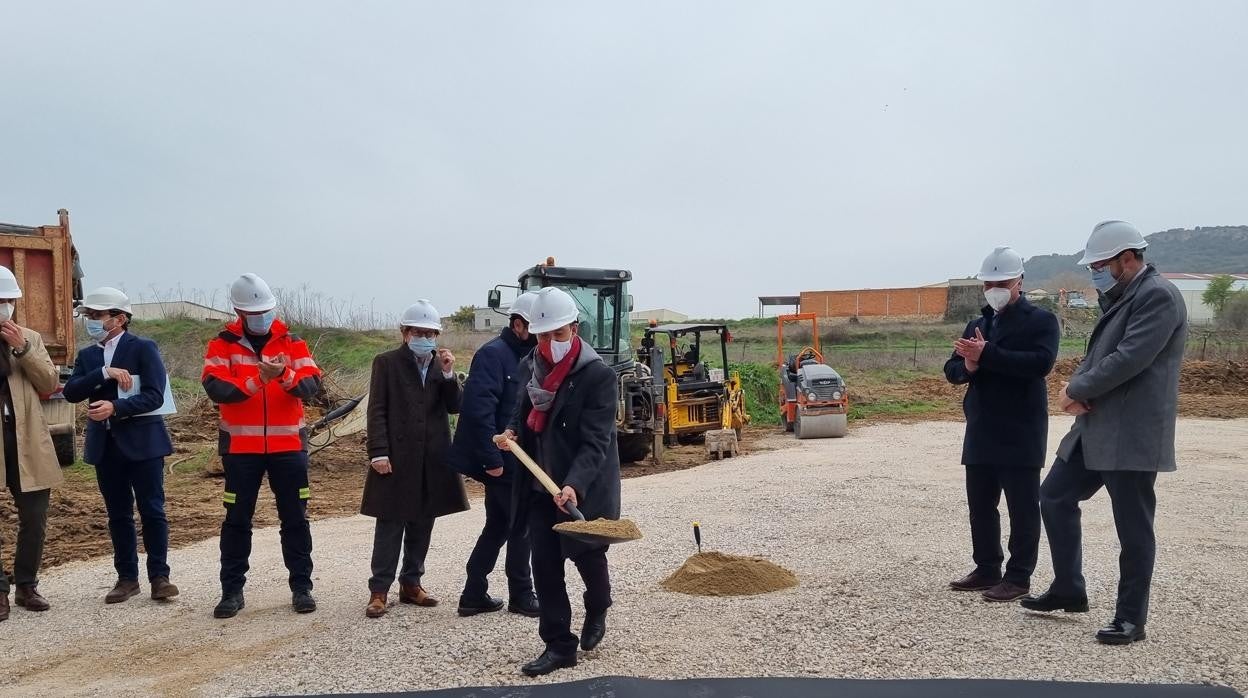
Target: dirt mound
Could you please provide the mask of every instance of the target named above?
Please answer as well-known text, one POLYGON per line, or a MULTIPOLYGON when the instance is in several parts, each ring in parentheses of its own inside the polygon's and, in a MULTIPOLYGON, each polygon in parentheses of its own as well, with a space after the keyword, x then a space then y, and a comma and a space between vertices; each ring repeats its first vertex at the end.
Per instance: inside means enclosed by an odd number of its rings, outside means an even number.
POLYGON ((761 557, 746 557, 714 552, 706 552, 693 555, 675 572, 662 582, 662 586, 670 591, 701 596, 724 596, 764 594, 797 586, 798 580, 794 573, 761 557))
POLYGON ((1248 363, 1227 361, 1228 362, 1188 362, 1184 364, 1180 380, 1180 394, 1214 395, 1219 396, 1248 396, 1248 363))

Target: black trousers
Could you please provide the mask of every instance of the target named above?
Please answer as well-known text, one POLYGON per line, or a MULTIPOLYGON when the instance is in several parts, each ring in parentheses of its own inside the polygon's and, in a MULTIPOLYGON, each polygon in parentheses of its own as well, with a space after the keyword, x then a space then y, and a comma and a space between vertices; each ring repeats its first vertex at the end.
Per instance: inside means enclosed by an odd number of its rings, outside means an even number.
MULTIPOLYGON (((495 479, 485 481, 485 524, 466 565, 467 579, 462 596, 468 600, 480 599, 488 594, 488 576, 494 569, 501 549, 506 544, 505 571, 508 582, 508 598, 514 600, 524 599, 534 593, 530 564, 531 549, 527 513, 522 505, 513 520, 511 503, 512 483, 495 479)), ((527 500, 522 499, 521 504, 528 504, 527 500)))
MULTIPOLYGON (((19 585, 37 585, 45 539, 46 527, 50 498, 50 489, 22 493, 20 482, 20 473, 17 452, 15 424, 9 419, 3 425, 3 437, 5 453, 5 482, 13 497, 18 514, 18 522, 13 572, 13 582, 19 585)), ((10 586, 9 575, 0 569, 0 594, 8 594, 10 586)))
POLYGON ((982 465, 966 466, 966 486, 972 543, 972 555, 978 572, 989 577, 1000 577, 1005 581, 1028 587, 1036 565, 1041 531, 1040 494, 1040 468, 982 465), (1001 528, 998 507, 1003 491, 1006 498, 1010 523, 1010 534, 1008 544, 1010 555, 1003 578, 1001 572, 1004 556, 1001 544, 1001 528))
MULTIPOLYGON (((557 510, 550 495, 543 491, 529 494, 529 525, 532 548, 533 576, 540 608, 539 632, 547 650, 564 656, 576 653, 579 637, 571 631, 571 607, 565 583, 565 557, 563 552, 561 536, 552 529, 556 522, 557 510)), ((577 553, 571 557, 587 589, 583 598, 587 615, 597 615, 606 612, 612 603, 607 558, 607 545, 577 553)))
POLYGON ((394 581, 402 552, 402 567, 398 574, 400 585, 419 586, 425 571, 425 560, 431 544, 431 539, 435 518, 428 517, 415 521, 406 521, 378 519, 376 523, 371 563, 372 575, 369 581, 370 592, 388 592, 394 581))
POLYGON ((1073 452, 1069 461, 1057 460, 1041 487, 1041 508, 1052 555, 1054 574, 1051 592, 1064 597, 1087 597, 1086 586, 1082 570, 1081 523, 1080 502, 1090 499, 1103 486, 1109 493, 1120 550, 1119 562, 1120 574, 1115 617, 1142 626, 1147 620, 1151 580, 1156 552, 1154 525, 1156 502, 1154 487, 1157 473, 1142 471, 1095 471, 1086 469, 1081 445, 1073 452))
POLYGON ((280 539, 284 561, 289 573, 289 585, 292 591, 312 591, 312 542, 309 522, 306 511, 309 494, 307 453, 301 451, 270 454, 224 455, 225 489, 223 497, 226 513, 221 535, 221 581, 223 593, 241 592, 245 584, 252 544, 252 520, 263 476, 267 474, 270 487, 274 495, 280 522, 280 539))

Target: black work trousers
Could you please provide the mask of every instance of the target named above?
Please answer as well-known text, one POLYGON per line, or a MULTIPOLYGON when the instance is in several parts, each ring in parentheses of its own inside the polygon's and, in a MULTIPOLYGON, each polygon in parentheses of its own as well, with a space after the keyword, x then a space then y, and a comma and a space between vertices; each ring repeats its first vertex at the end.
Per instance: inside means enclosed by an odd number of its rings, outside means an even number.
POLYGON ((1053 560, 1054 578, 1050 591, 1059 596, 1087 598, 1086 585, 1082 570, 1081 521, 1080 503, 1089 499, 1104 487, 1109 493, 1120 548, 1119 565, 1120 573, 1115 617, 1142 626, 1147 620, 1151 582, 1156 553, 1154 526, 1156 500, 1154 487, 1157 473, 1150 471, 1096 471, 1086 469, 1081 444, 1066 462, 1058 458, 1041 488, 1041 509, 1053 560))
MULTIPOLYGON (((22 492, 17 451, 15 424, 10 416, 3 425, 3 445, 5 452, 5 482, 13 497, 18 514, 18 521, 13 572, 13 582, 19 585, 37 585, 45 539, 46 527, 50 498, 50 489, 27 492, 22 492)), ((8 594, 10 587, 9 575, 0 569, 0 594, 8 594)))
POLYGON ((252 544, 252 521, 263 477, 267 474, 270 488, 274 495, 280 522, 280 538, 284 562, 289 574, 289 585, 292 591, 312 591, 312 541, 306 505, 310 496, 307 453, 302 451, 269 454, 234 454, 224 456, 225 490, 223 497, 226 513, 221 535, 221 581, 223 592, 229 594, 242 591, 246 581, 252 544))
MULTIPOLYGON (((511 499, 512 493, 512 481, 495 479, 485 481, 485 524, 466 565, 467 579, 462 595, 463 599, 471 601, 480 599, 488 594, 488 575, 493 571, 502 547, 506 544, 505 571, 508 583, 508 598, 512 600, 524 600, 534 593, 530 562, 531 549, 527 513, 524 506, 513 516, 511 499)), ((527 499, 521 498, 521 505, 528 505, 527 499)))
POLYGON ((966 466, 966 487, 972 543, 972 556, 979 574, 1028 587, 1037 562, 1041 525, 1039 497, 1040 489, 1040 468, 987 465, 966 466), (1010 557, 1003 577, 1001 571, 1004 556, 1001 544, 1001 527, 998 507, 1003 491, 1007 502, 1010 527, 1008 546, 1010 557))
MULTIPOLYGON (((565 557, 562 546, 562 536, 551 528, 557 523, 557 510, 550 495, 543 491, 529 493, 529 524, 532 553, 533 576, 540 608, 539 633, 548 651, 565 656, 575 654, 579 639, 571 630, 571 609, 565 581, 565 557)), ((577 552, 571 558, 581 576, 586 588, 583 599, 587 617, 605 613, 612 604, 606 545, 577 552)))
POLYGON ((431 544, 431 538, 434 525, 434 516, 412 521, 378 519, 375 526, 374 543, 371 562, 372 576, 369 581, 369 592, 380 593, 388 592, 394 581, 397 569, 400 584, 404 586, 420 586, 425 569, 425 560, 431 544), (402 568, 398 569, 400 554, 402 555, 402 568))

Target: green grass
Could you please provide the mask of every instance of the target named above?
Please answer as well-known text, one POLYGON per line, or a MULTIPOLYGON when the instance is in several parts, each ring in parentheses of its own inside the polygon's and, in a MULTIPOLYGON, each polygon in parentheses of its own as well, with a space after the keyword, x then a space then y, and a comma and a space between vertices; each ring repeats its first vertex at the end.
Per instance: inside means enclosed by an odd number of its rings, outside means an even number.
POLYGON ((374 357, 378 354, 392 349, 399 345, 400 341, 396 331, 377 331, 361 332, 338 329, 308 329, 300 328, 297 333, 307 342, 318 364, 325 368, 336 368, 352 372, 369 371, 374 357))
POLYGON ((851 404, 849 412, 849 420, 856 420, 868 419, 877 416, 899 416, 927 414, 941 409, 941 405, 930 401, 914 400, 886 400, 869 404, 851 404))

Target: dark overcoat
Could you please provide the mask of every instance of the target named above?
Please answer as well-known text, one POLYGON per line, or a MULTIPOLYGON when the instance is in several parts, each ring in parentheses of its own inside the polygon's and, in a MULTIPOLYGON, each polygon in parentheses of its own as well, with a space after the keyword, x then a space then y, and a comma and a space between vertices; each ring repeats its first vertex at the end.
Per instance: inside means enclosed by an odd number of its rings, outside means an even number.
MULTIPOLYGON (((534 408, 526 390, 522 390, 510 428, 517 434, 521 446, 540 463, 558 486, 572 486, 577 493, 578 507, 587 520, 620 518, 621 479, 616 430, 618 391, 616 373, 585 343, 576 365, 564 380, 558 390, 543 432, 539 434, 527 427, 528 414, 534 408)), ((514 489, 513 500, 527 496, 540 486, 527 469, 520 469, 514 489)), ((564 555, 570 557, 593 547, 561 536, 564 555)), ((538 360, 534 351, 522 362, 521 373, 526 379, 531 372, 527 362, 538 360)), ((557 521, 568 521, 572 518, 561 511, 557 513, 557 521)))
POLYGON ((971 339, 979 329, 987 341, 976 373, 967 373, 963 357, 954 353, 944 366, 947 379, 954 384, 969 384, 963 403, 966 422, 962 464, 1034 468, 1042 468, 1046 460, 1049 413, 1049 400, 1046 378, 1054 365, 1059 347, 1060 333, 1056 315, 1021 298, 998 315, 989 307, 984 307, 982 316, 969 323, 962 337, 971 339))
POLYGON ((461 393, 457 377, 445 378, 433 356, 423 382, 415 355, 406 345, 379 355, 373 361, 367 416, 367 444, 369 458, 388 456, 393 471, 383 476, 370 467, 366 478, 361 509, 362 514, 388 520, 413 521, 428 517, 439 517, 467 510, 469 506, 462 479, 447 463, 451 439, 449 415, 459 412, 461 393))

